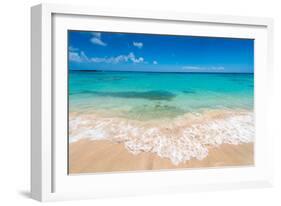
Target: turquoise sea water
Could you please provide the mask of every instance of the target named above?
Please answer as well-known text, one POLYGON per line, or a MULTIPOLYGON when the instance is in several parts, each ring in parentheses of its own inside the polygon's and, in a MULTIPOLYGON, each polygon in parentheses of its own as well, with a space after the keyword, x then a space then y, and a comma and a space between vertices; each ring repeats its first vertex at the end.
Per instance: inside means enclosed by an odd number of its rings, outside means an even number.
POLYGON ((253 114, 254 82, 253 74, 180 73, 113 72, 69 71, 69 139, 70 143, 83 139, 98 140, 107 140, 118 143, 123 143, 126 149, 133 154, 137 154, 141 152, 150 152, 155 153, 160 157, 168 158, 176 165, 194 158, 201 160, 207 156, 209 146, 218 146, 222 144, 235 144, 254 142, 254 118, 253 114))
POLYGON ((140 72, 106 72, 84 71, 69 71, 69 112, 77 112, 88 113, 92 111, 105 111, 135 119, 146 119, 168 117, 175 117, 188 112, 199 112, 211 109, 242 109, 253 110, 254 86, 254 79, 253 74, 195 73, 162 73, 140 72))

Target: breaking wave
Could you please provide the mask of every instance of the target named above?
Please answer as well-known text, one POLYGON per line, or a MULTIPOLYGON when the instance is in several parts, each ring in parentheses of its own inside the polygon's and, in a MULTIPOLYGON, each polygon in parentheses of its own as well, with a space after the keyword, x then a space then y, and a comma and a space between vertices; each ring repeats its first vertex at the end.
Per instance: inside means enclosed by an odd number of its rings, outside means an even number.
POLYGON ((70 114, 69 123, 69 139, 70 143, 85 138, 93 140, 107 140, 119 143, 123 143, 128 151, 134 154, 142 152, 149 152, 156 153, 158 156, 168 158, 176 165, 195 158, 200 160, 208 156, 208 146, 218 146, 222 144, 236 144, 254 142, 254 119, 253 112, 247 111, 241 111, 217 110, 215 111, 207 112, 200 114, 186 114, 176 118, 156 121, 140 121, 114 117, 108 117, 95 114, 70 114))

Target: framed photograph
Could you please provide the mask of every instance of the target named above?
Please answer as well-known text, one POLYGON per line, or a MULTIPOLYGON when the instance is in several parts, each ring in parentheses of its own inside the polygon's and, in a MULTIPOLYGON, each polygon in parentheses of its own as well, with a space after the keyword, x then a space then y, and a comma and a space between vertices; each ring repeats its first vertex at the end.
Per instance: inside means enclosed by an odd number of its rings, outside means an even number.
POLYGON ((88 198, 157 193, 165 193, 272 186, 272 147, 273 135, 270 128, 270 98, 272 71, 272 20, 267 18, 187 14, 183 13, 164 13, 107 9, 46 4, 36 6, 31 9, 32 71, 32 110, 31 193, 33 198, 41 201, 88 198))

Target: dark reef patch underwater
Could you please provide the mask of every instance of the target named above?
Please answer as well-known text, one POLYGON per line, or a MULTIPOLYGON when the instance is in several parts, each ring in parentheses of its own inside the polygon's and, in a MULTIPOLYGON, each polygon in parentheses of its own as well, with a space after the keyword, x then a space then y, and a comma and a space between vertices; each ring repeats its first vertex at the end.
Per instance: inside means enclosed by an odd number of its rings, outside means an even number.
POLYGON ((89 91, 84 91, 83 93, 89 93, 97 96, 108 97, 130 98, 144 99, 151 100, 164 100, 169 101, 173 99, 173 98, 177 96, 173 93, 166 91, 153 91, 139 92, 133 91, 135 92, 128 91, 127 93, 126 91, 122 92, 107 92, 89 91))

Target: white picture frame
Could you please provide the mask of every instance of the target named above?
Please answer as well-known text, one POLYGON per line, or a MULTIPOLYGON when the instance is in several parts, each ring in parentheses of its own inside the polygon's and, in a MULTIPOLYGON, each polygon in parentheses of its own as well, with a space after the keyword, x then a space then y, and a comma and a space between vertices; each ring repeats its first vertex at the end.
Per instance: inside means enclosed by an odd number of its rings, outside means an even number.
POLYGON ((271 105, 271 82, 273 75, 273 20, 268 18, 228 16, 220 15, 210 15, 179 13, 161 13, 157 12, 107 9, 77 6, 50 4, 41 4, 31 8, 31 68, 32 78, 31 91, 32 95, 31 104, 32 111, 31 118, 32 127, 31 132, 31 197, 37 200, 44 201, 76 199, 158 193, 166 193, 196 191, 205 191, 217 189, 233 189, 257 187, 268 187, 273 185, 273 136, 270 121, 272 114, 270 109, 271 105), (67 149, 64 138, 66 121, 64 112, 60 108, 65 108, 64 92, 67 84, 65 75, 66 55, 65 31, 72 28, 90 30, 96 27, 114 31, 131 31, 138 32, 143 31, 153 33, 165 33, 169 32, 166 25, 173 27, 173 33, 182 34, 188 26, 192 27, 192 31, 185 31, 189 34, 208 36, 237 37, 248 37, 255 38, 257 45, 255 49, 255 119, 257 144, 255 144, 255 166, 242 168, 202 169, 191 169, 160 172, 156 171, 150 172, 138 172, 69 176, 66 169, 67 161, 67 149), (157 32, 152 26, 156 23, 160 25, 157 32), (138 28, 127 26, 136 23, 140 24, 138 28), (117 19, 120 23, 119 27, 112 25, 117 19), (97 18, 101 18, 101 22, 95 22, 97 18))

